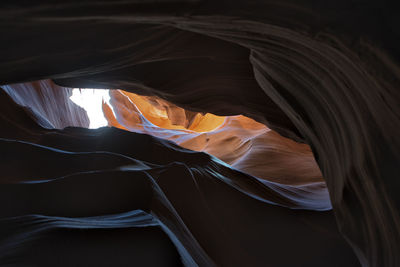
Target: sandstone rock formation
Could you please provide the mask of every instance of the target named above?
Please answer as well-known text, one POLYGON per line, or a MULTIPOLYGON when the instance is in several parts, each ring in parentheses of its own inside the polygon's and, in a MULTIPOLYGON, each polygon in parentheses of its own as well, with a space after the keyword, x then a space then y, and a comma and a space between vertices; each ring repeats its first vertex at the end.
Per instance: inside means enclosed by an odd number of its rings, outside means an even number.
POLYGON ((207 154, 184 149, 168 141, 147 135, 112 128, 88 129, 81 128, 45 129, 36 124, 29 115, 1 91, 2 115, 7 111, 13 116, 2 117, 1 126, 2 176, 1 201, 8 204, 1 207, 0 234, 1 238, 0 259, 3 264, 30 264, 43 266, 60 265, 89 265, 132 264, 155 266, 177 266, 180 262, 187 266, 241 266, 245 265, 262 266, 267 261, 272 265, 295 265, 299 262, 306 262, 311 266, 328 265, 356 265, 358 260, 338 232, 325 195, 319 195, 320 186, 289 186, 258 179, 232 168, 218 159, 207 154), (292 256, 282 258, 283 250, 292 256))
MULTIPOLYGON (((319 201, 305 201, 310 190, 259 179, 227 166, 215 157, 185 149, 163 139, 113 128, 93 130, 79 128, 45 129, 1 91, 2 180, 1 193, 2 202, 11 204, 1 208, 1 259, 8 262, 55 260, 57 251, 62 259, 83 263, 87 257, 74 257, 76 245, 85 243, 73 228, 97 228, 90 234, 91 239, 106 235, 105 228, 112 228, 110 240, 121 254, 112 260, 128 262, 127 247, 115 229, 124 227, 131 240, 142 240, 134 248, 139 249, 141 244, 163 244, 164 248, 156 251, 168 251, 163 262, 176 262, 178 253, 185 265, 270 266, 352 266, 357 264, 353 252, 363 266, 400 266, 399 174, 400 150, 400 91, 398 11, 392 4, 380 1, 289 1, 126 1, 70 1, 57 4, 47 0, 29 3, 16 0, 0 2, 0 33, 4 40, 0 44, 0 85, 51 79, 60 86, 75 88, 100 88, 121 89, 144 96, 156 96, 192 112, 210 113, 220 116, 244 115, 264 125, 281 136, 310 146, 326 183, 333 211, 317 212, 319 201), (50 245, 66 237, 65 228, 74 232, 65 246, 56 250, 50 245), (42 251, 52 252, 45 256, 28 248, 33 236, 42 251), (53 233, 45 238, 42 231, 53 233)), ((105 253, 115 250, 104 243, 94 261, 103 262, 105 253)), ((136 261, 149 260, 148 265, 159 265, 155 257, 148 257, 146 253, 137 253, 136 261)))
POLYGON ((307 145, 298 143, 281 136, 264 125, 244 116, 219 117, 208 113, 203 115, 199 113, 190 112, 156 97, 145 97, 119 90, 110 91, 111 98, 110 103, 112 107, 104 103, 103 107, 104 113, 110 125, 121 129, 148 134, 161 138, 173 141, 180 146, 192 150, 205 152, 214 156, 229 164, 230 166, 262 179, 292 185, 318 183, 323 188, 323 178, 313 157, 311 150, 307 145))
POLYGON ((46 128, 56 128, 61 129, 70 126, 85 127, 86 129, 89 125, 89 119, 84 110, 69 100, 72 92, 71 88, 63 88, 56 85, 50 80, 43 80, 29 83, 16 84, 12 85, 5 85, 1 86, 13 99, 17 103, 22 106, 27 108, 28 112, 33 116, 38 124, 46 128))

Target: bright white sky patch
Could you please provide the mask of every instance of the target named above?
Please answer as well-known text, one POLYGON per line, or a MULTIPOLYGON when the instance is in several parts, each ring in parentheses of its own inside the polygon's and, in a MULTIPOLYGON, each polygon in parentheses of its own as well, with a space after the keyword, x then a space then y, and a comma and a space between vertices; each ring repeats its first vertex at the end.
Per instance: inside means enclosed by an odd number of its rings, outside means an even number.
POLYGON ((97 128, 109 125, 104 115, 102 108, 102 102, 103 98, 106 103, 109 103, 110 98, 108 89, 80 89, 76 88, 72 90, 72 95, 70 98, 74 103, 85 109, 89 118, 90 122, 89 128, 97 128))

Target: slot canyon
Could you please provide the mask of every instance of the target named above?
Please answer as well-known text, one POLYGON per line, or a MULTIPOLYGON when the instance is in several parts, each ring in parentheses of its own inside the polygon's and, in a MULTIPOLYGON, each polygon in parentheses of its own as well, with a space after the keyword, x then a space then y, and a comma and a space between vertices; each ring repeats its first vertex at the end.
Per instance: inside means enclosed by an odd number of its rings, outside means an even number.
POLYGON ((400 51, 399 10, 392 3, 374 0, 315 1, 311 0, 236 0, 232 1, 184 0, 108 0, 30 1, 15 0, 0 2, 0 156, 0 266, 341 266, 400 267, 400 51))

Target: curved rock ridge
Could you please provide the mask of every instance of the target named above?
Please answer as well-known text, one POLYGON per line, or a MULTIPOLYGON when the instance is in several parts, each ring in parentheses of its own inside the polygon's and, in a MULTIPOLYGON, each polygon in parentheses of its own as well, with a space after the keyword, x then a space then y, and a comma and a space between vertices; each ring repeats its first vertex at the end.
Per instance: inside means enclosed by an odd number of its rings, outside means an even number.
POLYGON ((235 168, 264 180, 293 185, 317 183, 324 193, 328 192, 324 188, 324 181, 310 149, 307 145, 297 143, 281 136, 264 125, 244 116, 219 117, 208 113, 203 115, 185 110, 156 97, 146 97, 120 90, 111 90, 110 95, 110 106, 103 102, 103 111, 110 125, 122 129, 151 135, 172 141, 182 147, 192 150, 206 152, 220 159, 235 168))
MULTIPOLYGON (((334 1, 284 0, 190 1, 125 1, 81 1, 73 0, 59 4, 47 0, 31 3, 21 0, 1 1, 0 18, 0 34, 8 39, 0 43, 1 73, 0 84, 10 84, 51 78, 61 86, 76 88, 119 88, 142 95, 155 95, 194 112, 207 112, 221 116, 243 115, 262 123, 282 136, 309 144, 326 182, 338 227, 364 266, 400 266, 400 202, 398 181, 400 156, 400 88, 398 10, 396 4, 377 0, 356 1, 340 0, 334 1)), ((21 134, 5 128, 3 133, 14 139, 21 134)), ((19 125, 18 129, 30 129, 25 125, 19 125)), ((12 119, 2 115, 7 123, 12 119)))
MULTIPOLYGON (((118 98, 123 102, 133 102, 134 106, 128 104, 123 107, 128 110, 125 110, 124 115, 129 116, 134 120, 130 123, 133 127, 136 124, 143 124, 143 121, 136 121, 140 113, 152 124, 164 129, 179 130, 186 130, 194 132, 208 132, 217 128, 224 123, 225 117, 214 115, 210 113, 203 114, 186 110, 162 99, 156 97, 142 96, 128 92, 119 90, 117 94, 114 90, 110 93, 113 98, 114 105, 112 105, 114 110, 118 104, 118 98), (133 110, 129 110, 129 108, 134 108, 133 110), (121 99, 128 98, 124 101, 121 99), (133 114, 128 114, 133 111, 133 114)), ((119 113, 121 113, 123 109, 118 109, 119 113)))
POLYGON ((280 184, 258 179, 232 168, 216 158, 207 154, 182 148, 169 141, 143 134, 107 127, 96 129, 73 128, 57 129, 46 129, 36 124, 26 111, 15 103, 4 91, 0 91, 0 115, 9 112, 10 116, 0 116, 0 146, 2 151, 0 201, 7 204, 0 207, 0 260, 1 264, 53 266, 100 264, 122 264, 131 263, 150 266, 176 266, 180 264, 187 266, 264 266, 266 262, 275 266, 287 266, 302 262, 310 266, 354 266, 359 262, 338 231, 331 211, 325 211, 330 205, 325 196, 316 195, 318 184, 294 186, 280 184), (282 257, 289 252, 291 257, 282 257))

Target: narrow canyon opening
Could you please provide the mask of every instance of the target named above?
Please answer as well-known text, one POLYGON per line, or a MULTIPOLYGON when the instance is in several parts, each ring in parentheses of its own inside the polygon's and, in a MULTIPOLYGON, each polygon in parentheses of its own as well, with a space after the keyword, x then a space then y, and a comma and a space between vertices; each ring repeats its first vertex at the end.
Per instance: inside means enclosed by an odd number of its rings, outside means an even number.
POLYGON ((79 106, 83 108, 86 112, 89 120, 89 128, 94 129, 109 125, 103 113, 102 109, 102 105, 103 101, 109 102, 110 97, 109 96, 109 89, 85 89, 75 88, 72 90, 72 94, 69 99, 79 106))
POLYGON ((49 80, 43 80, 30 83, 9 85, 2 86, 5 90, 17 103, 30 109, 38 121, 44 121, 53 126, 47 126, 61 129, 68 126, 81 126, 92 129, 108 126, 132 132, 147 134, 159 138, 170 141, 181 147, 195 151, 208 153, 234 168, 256 177, 262 181, 267 181, 290 185, 301 185, 318 184, 326 190, 323 178, 309 146, 284 137, 260 123, 243 115, 229 116, 219 116, 209 113, 202 113, 186 110, 156 96, 143 96, 122 90, 78 88, 67 88, 58 86, 49 80), (88 121, 84 125, 78 122, 87 116, 88 121), (82 109, 74 108, 75 104, 82 109), (69 107, 61 110, 60 107, 69 107))

